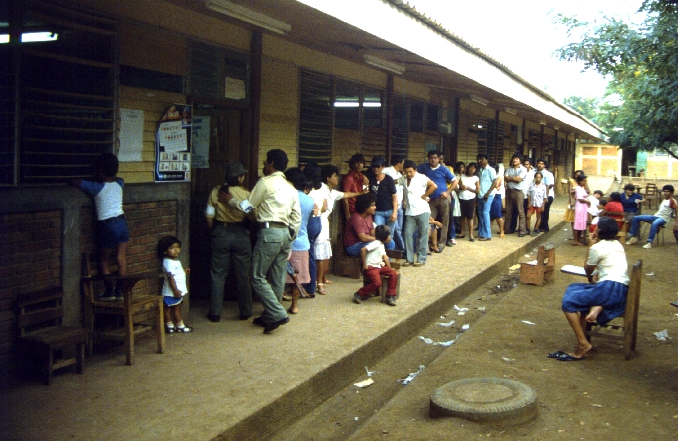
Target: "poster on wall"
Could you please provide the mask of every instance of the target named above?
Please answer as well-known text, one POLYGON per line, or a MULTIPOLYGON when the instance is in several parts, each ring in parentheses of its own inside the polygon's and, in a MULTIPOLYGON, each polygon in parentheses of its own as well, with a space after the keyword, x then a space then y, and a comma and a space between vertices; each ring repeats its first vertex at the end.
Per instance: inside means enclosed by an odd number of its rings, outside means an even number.
POLYGON ((166 109, 156 130, 156 151, 155 182, 185 182, 190 181, 191 153, 192 106, 184 104, 173 104, 166 109))
POLYGON ((120 162, 142 162, 143 137, 144 115, 143 110, 124 109, 120 108, 120 115, 119 146, 118 158, 120 162))
POLYGON ((209 168, 210 127, 211 121, 210 116, 193 117, 192 136, 192 144, 193 148, 192 155, 192 168, 209 168))

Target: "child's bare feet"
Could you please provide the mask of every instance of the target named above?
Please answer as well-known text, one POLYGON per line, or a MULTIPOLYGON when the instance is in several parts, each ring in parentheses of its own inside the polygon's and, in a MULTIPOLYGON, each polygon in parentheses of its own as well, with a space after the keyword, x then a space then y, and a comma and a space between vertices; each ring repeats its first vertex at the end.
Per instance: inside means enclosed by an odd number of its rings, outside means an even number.
POLYGON ((297 314, 299 311, 298 307, 295 305, 296 306, 292 306, 288 309, 288 313, 293 314, 297 314))
POLYGON ((597 316, 603 311, 603 307, 601 306, 593 306, 595 307, 591 307, 589 312, 585 319, 586 319, 587 322, 592 323, 596 321, 597 320, 597 316))
POLYGON ((322 282, 324 284, 332 284, 333 282, 331 280, 324 278, 322 282))

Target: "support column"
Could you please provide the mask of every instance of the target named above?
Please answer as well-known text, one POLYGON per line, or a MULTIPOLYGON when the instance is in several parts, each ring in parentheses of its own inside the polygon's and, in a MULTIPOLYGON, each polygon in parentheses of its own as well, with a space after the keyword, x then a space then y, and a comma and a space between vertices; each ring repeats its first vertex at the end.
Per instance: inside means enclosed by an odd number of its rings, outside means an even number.
POLYGON ((260 127, 261 107, 262 59, 263 47, 263 32, 254 30, 252 34, 250 48, 250 67, 251 75, 250 79, 251 109, 251 133, 250 152, 248 160, 248 172, 247 177, 250 189, 256 182, 260 165, 259 160, 260 127))

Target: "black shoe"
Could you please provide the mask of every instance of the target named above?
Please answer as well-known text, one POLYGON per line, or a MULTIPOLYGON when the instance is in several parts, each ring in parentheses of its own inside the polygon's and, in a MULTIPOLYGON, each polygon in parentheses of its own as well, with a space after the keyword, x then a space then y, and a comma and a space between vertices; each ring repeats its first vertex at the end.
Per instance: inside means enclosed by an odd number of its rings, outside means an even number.
POLYGON ((251 316, 251 314, 240 314, 239 317, 239 319, 244 321, 249 319, 251 316))
POLYGON ((214 315, 212 314, 208 314, 207 317, 210 321, 216 323, 220 322, 220 315, 218 314, 214 315))
POLYGON ((253 319, 252 323, 259 326, 264 327, 268 326, 267 325, 264 321, 262 317, 258 317, 254 319, 253 319))
POLYGON ((283 319, 278 321, 272 322, 265 326, 264 330, 264 334, 269 334, 280 326, 286 324, 290 321, 289 317, 287 317, 283 319))
POLYGON ((504 234, 514 234, 517 232, 514 230, 509 230, 504 234))
POLYGON ((518 237, 523 237, 527 234, 523 233, 520 233, 519 232, 518 237))

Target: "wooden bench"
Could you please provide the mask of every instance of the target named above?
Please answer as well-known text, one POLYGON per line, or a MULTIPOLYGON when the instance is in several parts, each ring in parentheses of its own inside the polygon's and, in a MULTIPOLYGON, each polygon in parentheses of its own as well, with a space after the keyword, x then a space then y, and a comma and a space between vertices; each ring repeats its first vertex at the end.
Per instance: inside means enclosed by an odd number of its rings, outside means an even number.
POLYGON ((82 279, 84 315, 86 325, 90 333, 88 348, 92 351, 94 342, 98 339, 122 341, 125 347, 126 365, 132 365, 134 361, 134 344, 136 335, 155 329, 157 339, 158 353, 164 353, 165 346, 164 319, 163 315, 164 307, 162 295, 132 295, 133 288, 140 280, 149 280, 163 278, 162 274, 155 272, 136 273, 125 276, 112 275, 99 275, 95 269, 95 263, 94 256, 83 253, 82 257, 83 273, 82 279), (101 301, 96 294, 95 283, 105 281, 122 282, 123 301, 101 301), (96 320, 98 315, 109 315, 123 318, 123 327, 115 326, 111 328, 103 328, 97 325, 96 320))
POLYGON ((605 338, 623 342, 625 353, 625 359, 629 360, 635 350, 636 345, 639 302, 640 294, 642 271, 642 261, 639 260, 632 266, 625 310, 623 315, 614 319, 610 322, 604 325, 596 323, 587 323, 585 331, 587 339, 590 343, 592 337, 605 338))
POLYGON ((339 276, 345 276, 358 279, 362 276, 362 268, 360 256, 352 256, 346 255, 343 243, 343 234, 338 232, 336 242, 333 247, 332 268, 332 274, 339 276))
POLYGON ((85 346, 88 340, 88 332, 86 328, 80 327, 68 327, 62 325, 63 311, 63 291, 60 286, 47 289, 18 295, 17 301, 17 319, 18 333, 17 352, 19 359, 19 372, 22 374, 28 371, 27 367, 29 359, 33 359, 42 365, 44 385, 51 385, 53 378, 53 371, 67 366, 76 365, 76 371, 81 375, 84 370, 85 346), (75 357, 63 358, 68 349, 74 350, 75 357))
POLYGON ((533 284, 537 286, 542 286, 546 283, 550 283, 554 281, 555 258, 555 248, 553 244, 549 244, 539 245, 537 257, 535 260, 528 262, 522 262, 520 265, 520 284, 533 284))

